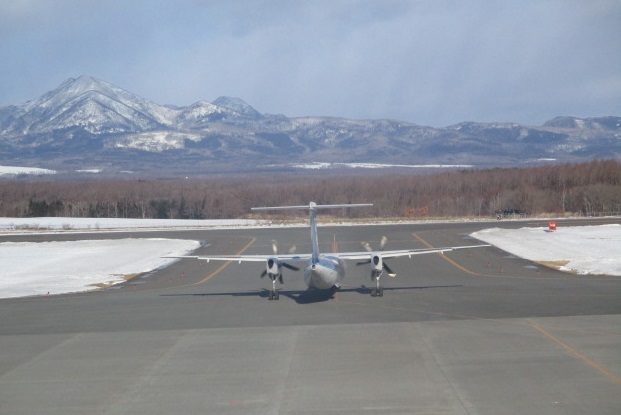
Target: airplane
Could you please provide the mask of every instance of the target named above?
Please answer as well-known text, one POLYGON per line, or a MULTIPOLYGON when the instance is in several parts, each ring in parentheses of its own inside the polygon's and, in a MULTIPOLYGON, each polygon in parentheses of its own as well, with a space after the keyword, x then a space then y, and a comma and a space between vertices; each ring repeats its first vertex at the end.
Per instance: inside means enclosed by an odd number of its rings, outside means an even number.
POLYGON ((266 275, 272 280, 272 287, 268 296, 268 300, 279 300, 279 291, 276 287, 276 280, 283 284, 282 268, 298 271, 298 267, 288 262, 307 262, 304 271, 304 281, 309 289, 318 290, 339 290, 346 273, 345 260, 365 260, 356 265, 371 264, 371 278, 376 283, 371 292, 372 297, 383 297, 383 288, 380 284, 381 277, 385 274, 391 277, 396 276, 383 259, 389 258, 434 253, 442 253, 459 249, 486 247, 491 245, 478 245, 438 248, 412 249, 383 251, 386 240, 384 236, 379 251, 374 251, 367 243, 363 252, 350 252, 323 254, 319 250, 316 216, 317 211, 321 209, 330 209, 374 206, 370 204, 345 204, 319 205, 311 201, 309 205, 266 207, 251 208, 252 211, 303 209, 309 211, 312 252, 308 254, 278 254, 275 242, 273 244, 273 255, 236 255, 228 256, 224 255, 204 256, 177 256, 173 258, 186 258, 204 260, 208 262, 212 260, 223 261, 244 261, 265 262, 266 268, 261 275, 262 279, 266 275))

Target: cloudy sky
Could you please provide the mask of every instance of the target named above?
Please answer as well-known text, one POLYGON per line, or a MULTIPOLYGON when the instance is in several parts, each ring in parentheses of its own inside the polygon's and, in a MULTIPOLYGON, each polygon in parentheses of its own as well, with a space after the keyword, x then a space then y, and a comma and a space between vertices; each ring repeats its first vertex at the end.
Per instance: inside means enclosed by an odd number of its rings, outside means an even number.
POLYGON ((557 115, 593 116, 621 114, 621 1, 617 0, 374 0, 254 0, 0 0, 0 106, 23 103, 55 88, 67 78, 88 75, 104 80, 161 104, 188 105, 199 100, 212 101, 222 95, 240 97, 261 112, 291 116, 318 115, 357 118, 391 118, 439 127, 463 121, 514 121, 536 126, 557 115))

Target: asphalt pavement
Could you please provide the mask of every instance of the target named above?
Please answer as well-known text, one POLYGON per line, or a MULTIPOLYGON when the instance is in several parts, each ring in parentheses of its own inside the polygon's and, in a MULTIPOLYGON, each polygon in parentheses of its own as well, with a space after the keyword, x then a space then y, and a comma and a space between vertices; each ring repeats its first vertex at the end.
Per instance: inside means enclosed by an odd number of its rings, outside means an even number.
MULTIPOLYGON (((175 413, 262 414, 500 414, 621 414, 621 277, 569 275, 519 258, 492 247, 387 260, 398 277, 383 279, 384 297, 370 296, 370 268, 349 263, 346 285, 333 296, 307 292, 301 273, 287 270, 279 301, 267 300, 268 279, 260 279, 264 264, 184 260, 105 290, 80 294, 0 300, 0 414, 166 414, 175 413)), ((545 222, 502 222, 319 227, 320 248, 324 251, 359 251, 361 240, 378 247, 382 235, 388 236, 387 250, 477 244, 468 234, 490 226, 544 226, 545 222)), ((195 239, 204 242, 197 254, 262 254, 271 252, 271 241, 275 239, 283 252, 295 244, 298 253, 311 250, 308 228, 268 229, 225 230, 11 236, 0 240, 58 240, 95 238, 158 237, 195 239)))

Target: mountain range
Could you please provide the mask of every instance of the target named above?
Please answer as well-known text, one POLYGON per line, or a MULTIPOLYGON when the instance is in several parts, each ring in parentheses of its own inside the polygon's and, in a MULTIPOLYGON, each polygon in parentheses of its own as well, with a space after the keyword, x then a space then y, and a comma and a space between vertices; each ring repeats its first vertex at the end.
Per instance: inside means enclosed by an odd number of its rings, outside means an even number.
POLYGON ((564 116, 555 118, 539 126, 527 126, 514 123, 494 123, 464 122, 440 129, 397 120, 357 120, 329 117, 290 117, 261 113, 239 98, 221 97, 212 102, 200 101, 185 107, 157 104, 104 81, 86 76, 66 80, 57 88, 26 104, 0 107, 0 164, 37 167, 69 172, 88 169, 112 173, 131 172, 166 174, 182 174, 224 172, 249 172, 268 169, 288 169, 314 162, 323 162, 332 166, 359 163, 382 165, 438 165, 511 166, 548 161, 581 161, 596 158, 619 158, 621 154, 621 116, 582 118, 564 116))

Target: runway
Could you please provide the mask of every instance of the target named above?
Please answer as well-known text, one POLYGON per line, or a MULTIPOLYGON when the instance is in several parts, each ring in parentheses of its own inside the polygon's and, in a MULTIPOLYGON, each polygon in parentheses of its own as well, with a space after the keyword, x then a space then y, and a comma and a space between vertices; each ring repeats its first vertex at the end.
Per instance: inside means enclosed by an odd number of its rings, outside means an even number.
MULTIPOLYGON (((280 301, 267 301, 268 280, 259 279, 264 264, 206 262, 186 260, 104 291, 58 296, 0 300, 0 414, 119 414, 219 413, 228 414, 384 414, 440 413, 461 414, 535 413, 542 414, 616 414, 621 412, 621 317, 621 277, 572 275, 545 268, 492 247, 389 260, 398 278, 383 278, 384 298, 369 296, 369 267, 350 264, 345 287, 332 297, 306 293, 301 272, 287 271, 280 301)), ((476 244, 468 234, 490 226, 545 226, 541 223, 495 222, 339 227, 319 227, 321 250, 352 251, 359 251, 361 239, 377 246, 382 235, 389 236, 387 250, 476 244)), ((132 237, 161 237, 195 239, 205 244, 196 254, 262 254, 271 251, 271 239, 277 240, 282 251, 295 244, 298 252, 310 251, 308 228, 131 233, 132 237)), ((83 235, 60 234, 53 239, 122 238, 129 234, 108 233, 83 235)), ((12 236, 9 240, 39 240, 50 236, 12 236)))

